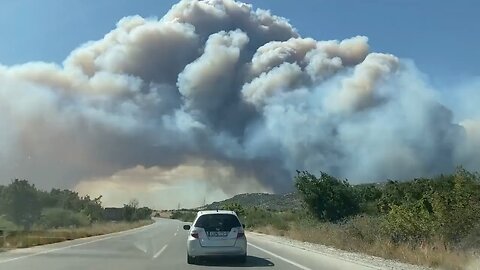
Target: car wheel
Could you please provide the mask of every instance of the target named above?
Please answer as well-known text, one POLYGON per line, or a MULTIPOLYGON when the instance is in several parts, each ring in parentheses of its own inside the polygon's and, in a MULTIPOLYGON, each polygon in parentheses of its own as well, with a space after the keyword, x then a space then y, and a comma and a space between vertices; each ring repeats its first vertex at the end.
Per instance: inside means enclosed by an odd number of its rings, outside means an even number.
POLYGON ((187 254, 187 263, 190 264, 195 264, 195 258, 187 254))
POLYGON ((246 255, 242 255, 238 257, 238 261, 241 263, 245 263, 247 259, 247 255, 245 254, 246 255))

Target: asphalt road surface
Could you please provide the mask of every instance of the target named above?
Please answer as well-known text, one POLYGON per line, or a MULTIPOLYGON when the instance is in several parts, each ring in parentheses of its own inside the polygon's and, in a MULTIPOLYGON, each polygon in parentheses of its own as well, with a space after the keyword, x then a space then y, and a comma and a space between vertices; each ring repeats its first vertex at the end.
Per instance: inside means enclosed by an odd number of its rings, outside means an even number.
POLYGON ((330 269, 379 269, 378 267, 347 261, 331 256, 324 255, 289 245, 266 240, 253 234, 247 234, 248 246, 248 253, 247 262, 243 264, 219 259, 202 260, 199 265, 188 265, 186 261, 186 244, 187 232, 182 229, 183 222, 167 219, 158 219, 154 224, 128 231, 101 236, 75 240, 66 242, 0 253, 0 269, 17 270, 97 270, 121 270, 180 269, 217 269, 215 270, 246 268, 251 269, 278 269, 282 270, 291 269, 297 270, 330 269))

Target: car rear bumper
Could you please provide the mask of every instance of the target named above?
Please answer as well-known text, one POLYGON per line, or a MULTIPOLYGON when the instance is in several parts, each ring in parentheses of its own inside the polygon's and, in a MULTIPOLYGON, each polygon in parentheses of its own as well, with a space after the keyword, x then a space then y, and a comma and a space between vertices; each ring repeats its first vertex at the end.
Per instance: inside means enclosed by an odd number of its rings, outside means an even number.
POLYGON ((189 255, 194 257, 201 256, 241 256, 246 255, 247 251, 247 245, 245 239, 237 239, 237 240, 234 246, 226 247, 205 247, 200 245, 198 240, 189 240, 187 243, 187 251, 189 255))

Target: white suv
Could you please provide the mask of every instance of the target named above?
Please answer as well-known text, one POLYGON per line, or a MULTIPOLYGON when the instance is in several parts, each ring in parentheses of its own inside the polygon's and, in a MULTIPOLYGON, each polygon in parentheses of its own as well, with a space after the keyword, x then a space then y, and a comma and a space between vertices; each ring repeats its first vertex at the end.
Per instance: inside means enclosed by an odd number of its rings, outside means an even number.
POLYGON ((191 264, 195 263, 199 257, 216 256, 235 257, 241 262, 245 262, 247 255, 247 242, 244 231, 244 225, 242 225, 234 211, 218 210, 211 210, 209 211, 202 211, 198 212, 192 226, 188 225, 183 226, 184 230, 189 230, 189 235, 187 241, 187 262, 191 264))

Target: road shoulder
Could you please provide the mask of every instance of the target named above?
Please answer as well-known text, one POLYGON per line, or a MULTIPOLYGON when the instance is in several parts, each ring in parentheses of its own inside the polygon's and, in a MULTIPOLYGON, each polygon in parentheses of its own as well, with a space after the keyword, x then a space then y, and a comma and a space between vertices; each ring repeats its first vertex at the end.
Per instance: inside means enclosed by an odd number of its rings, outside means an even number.
POLYGON ((120 231, 104 234, 87 237, 80 238, 69 240, 48 244, 24 248, 18 248, 5 251, 0 253, 0 263, 18 259, 27 256, 35 256, 41 254, 49 253, 58 250, 65 249, 73 247, 87 244, 95 242, 100 241, 131 234, 143 231, 155 226, 156 222, 146 225, 126 230, 120 231))
POLYGON ((247 238, 257 240, 255 241, 269 242, 290 247, 301 250, 318 254, 325 257, 328 257, 335 260, 339 260, 372 269, 398 269, 421 270, 433 269, 399 262, 382 258, 359 253, 348 252, 346 251, 322 245, 290 239, 285 237, 270 235, 254 232, 247 232, 247 238))

